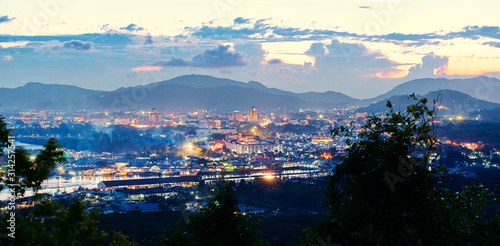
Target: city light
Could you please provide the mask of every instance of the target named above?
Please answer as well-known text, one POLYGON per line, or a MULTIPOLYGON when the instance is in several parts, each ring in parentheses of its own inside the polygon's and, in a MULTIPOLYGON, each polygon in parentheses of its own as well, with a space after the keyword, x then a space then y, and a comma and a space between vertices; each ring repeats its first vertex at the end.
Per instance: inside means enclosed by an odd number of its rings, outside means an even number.
POLYGON ((271 180, 274 179, 274 176, 270 174, 267 174, 262 177, 267 180, 271 180))

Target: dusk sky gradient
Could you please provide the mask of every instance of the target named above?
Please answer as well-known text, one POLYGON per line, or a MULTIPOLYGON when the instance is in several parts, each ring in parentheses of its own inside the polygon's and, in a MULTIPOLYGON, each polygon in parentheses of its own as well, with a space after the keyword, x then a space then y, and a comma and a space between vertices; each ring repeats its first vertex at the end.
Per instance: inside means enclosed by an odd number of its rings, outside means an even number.
POLYGON ((141 1, 95 0, 1 0, 0 5, 0 87, 17 87, 29 82, 76 85, 84 88, 108 90, 160 81, 187 74, 202 74, 248 82, 254 80, 267 86, 296 92, 333 90, 358 98, 367 98, 379 95, 408 80, 429 77, 465 78, 483 75, 500 78, 500 1, 492 0, 468 1, 464 0, 352 1, 234 0, 141 1))

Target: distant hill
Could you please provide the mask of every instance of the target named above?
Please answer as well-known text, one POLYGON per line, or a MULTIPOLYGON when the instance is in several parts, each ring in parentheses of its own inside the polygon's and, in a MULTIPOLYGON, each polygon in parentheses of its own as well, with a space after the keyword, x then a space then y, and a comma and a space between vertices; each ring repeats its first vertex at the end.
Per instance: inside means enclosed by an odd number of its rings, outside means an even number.
POLYGON ((295 93, 267 87, 258 82, 252 81, 248 83, 202 75, 185 75, 168 80, 145 85, 122 88, 112 91, 96 91, 84 89, 74 86, 37 83, 33 82, 14 89, 0 88, 0 105, 5 108, 16 109, 26 108, 35 109, 63 109, 132 110, 148 110, 154 107, 161 110, 213 109, 226 110, 247 110, 252 106, 262 109, 268 109, 285 108, 290 110, 302 108, 321 109, 329 108, 336 104, 357 102, 358 100, 336 92, 314 93, 295 93))
MULTIPOLYGON (((164 110, 209 109, 232 110, 248 110, 252 105, 262 109, 274 109, 278 108, 295 109, 303 108, 320 109, 327 109, 336 105, 345 104, 365 106, 382 101, 381 105, 385 106, 386 99, 401 95, 407 95, 413 93, 425 95, 430 92, 445 89, 452 89, 469 95, 473 94, 492 102, 500 102, 500 81, 493 78, 482 77, 460 80, 436 79, 423 79, 413 80, 397 86, 390 91, 380 96, 370 99, 359 100, 335 91, 297 93, 268 87, 256 81, 244 82, 201 75, 186 75, 167 80, 145 85, 122 88, 112 91, 95 91, 67 85, 44 84, 33 82, 14 89, 0 88, 0 104, 1 108, 19 109, 23 108, 38 109, 107 109, 111 110, 122 109, 132 109, 148 110, 154 107, 164 110)), ((489 104, 479 103, 479 109, 490 109, 489 104)))
POLYGON ((338 92, 330 91, 321 93, 317 92, 295 93, 274 88, 269 88, 259 82, 253 81, 246 83, 238 81, 213 77, 204 75, 184 75, 165 81, 154 83, 153 86, 167 84, 175 84, 189 86, 197 88, 217 87, 226 86, 235 86, 243 88, 250 88, 262 91, 270 94, 295 97, 305 101, 337 104, 341 103, 352 104, 356 104, 361 101, 338 92))
MULTIPOLYGON (((476 99, 462 92, 451 90, 440 90, 436 91, 430 92, 422 96, 429 100, 429 106, 432 106, 432 100, 437 99, 442 108, 438 109, 438 114, 443 115, 452 115, 461 114, 465 116, 475 115, 480 111, 484 109, 492 109, 500 107, 500 104, 489 102, 482 100, 476 99)), ((387 112, 388 108, 386 107, 387 101, 391 101, 392 105, 395 110, 405 110, 408 105, 414 104, 414 101, 410 100, 407 95, 399 95, 397 96, 393 96, 363 108, 359 108, 358 111, 363 112, 367 112, 370 114, 387 112)))
POLYGON ((397 86, 388 92, 374 98, 361 100, 363 101, 359 105, 365 106, 385 99, 397 95, 408 95, 412 93, 424 95, 430 92, 445 89, 453 90, 462 92, 472 97, 496 103, 500 103, 500 80, 483 76, 465 79, 429 78, 412 80, 397 86))
POLYGON ((31 82, 20 87, 11 89, 9 88, 0 88, 0 106, 2 107, 14 109, 39 108, 64 109, 76 109, 89 107, 86 105, 89 97, 102 94, 104 92, 85 89, 75 86, 68 85, 46 84, 35 82, 31 82))
POLYGON ((240 110, 247 110, 254 105, 259 109, 269 109, 286 108, 290 109, 309 108, 319 109, 328 107, 330 105, 323 103, 307 102, 292 96, 284 96, 267 93, 253 88, 246 88, 235 86, 224 86, 200 88, 176 84, 164 83, 159 83, 141 88, 133 87, 107 93, 104 96, 100 95, 92 97, 92 101, 96 103, 94 106, 100 109, 119 110, 149 110, 154 107, 160 110, 194 110, 202 108, 205 109, 216 109, 225 111, 240 110))
POLYGON ((494 122, 496 123, 500 122, 500 107, 496 107, 498 108, 488 109, 483 110, 477 114, 481 117, 481 120, 490 122, 494 122))

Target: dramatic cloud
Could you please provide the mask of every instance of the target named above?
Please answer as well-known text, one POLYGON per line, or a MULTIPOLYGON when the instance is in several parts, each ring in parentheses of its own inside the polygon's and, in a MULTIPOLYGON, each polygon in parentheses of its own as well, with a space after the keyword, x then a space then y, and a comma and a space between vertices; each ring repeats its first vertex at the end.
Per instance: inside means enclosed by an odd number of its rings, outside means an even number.
POLYGON ((414 66, 410 68, 409 73, 405 78, 412 79, 419 78, 423 78, 436 77, 436 75, 440 75, 444 74, 448 66, 448 57, 437 56, 431 53, 422 58, 422 63, 414 66))
POLYGON ((61 42, 54 40, 52 41, 46 42, 46 43, 38 48, 38 51, 43 53, 44 52, 50 51, 54 52, 73 51, 81 51, 81 52, 94 50, 94 46, 92 42, 86 42, 78 40, 73 40, 65 42, 61 42))
POLYGON ((121 27, 120 30, 124 30, 132 32, 139 31, 141 31, 145 29, 142 27, 137 26, 137 25, 132 23, 132 24, 129 25, 125 27, 121 27))
POLYGON ((7 23, 15 19, 16 18, 10 18, 6 15, 4 16, 0 16, 0 24, 3 23, 7 23))
POLYGON ((280 59, 271 59, 267 61, 267 64, 281 64, 284 62, 280 59))
POLYGON ((251 42, 253 43, 244 43, 236 44, 234 45, 234 49, 245 54, 245 59, 250 61, 251 63, 251 67, 254 68, 258 68, 260 65, 265 59, 268 54, 269 53, 262 48, 262 44, 255 42, 251 42))
POLYGON ((204 51, 200 54, 196 55, 190 59, 176 58, 172 58, 167 61, 159 61, 154 63, 154 66, 174 66, 193 67, 216 68, 245 66, 249 63, 243 59, 244 54, 237 52, 232 52, 229 45, 221 45, 213 49, 209 49, 204 51))
MULTIPOLYGON (((371 51, 362 44, 358 43, 345 43, 335 39, 328 44, 320 43, 313 43, 306 54, 315 57, 315 61, 313 66, 309 63, 304 63, 303 67, 306 72, 302 79, 308 82, 308 89, 316 91, 321 91, 330 90, 339 91, 351 94, 367 94, 377 92, 383 92, 386 88, 367 86, 368 83, 376 78, 378 73, 389 73, 396 70, 396 67, 401 64, 392 61, 380 53, 371 51)), ((302 76, 298 74, 295 76, 302 76)))
POLYGON ((247 19, 242 17, 238 17, 236 18, 232 21, 236 24, 243 24, 250 23, 250 19, 247 19))

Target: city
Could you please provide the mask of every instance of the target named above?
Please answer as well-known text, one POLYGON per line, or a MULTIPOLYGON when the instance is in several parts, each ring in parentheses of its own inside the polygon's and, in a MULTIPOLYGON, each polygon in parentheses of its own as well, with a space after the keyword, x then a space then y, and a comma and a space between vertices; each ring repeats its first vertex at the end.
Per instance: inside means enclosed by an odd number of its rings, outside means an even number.
MULTIPOLYGON (((144 204, 149 196, 160 196, 166 199, 178 196, 177 190, 196 192, 200 182, 209 183, 224 180, 239 182, 257 179, 278 179, 306 182, 327 177, 345 151, 346 146, 342 138, 332 138, 331 131, 334 127, 352 122, 358 127, 369 114, 356 112, 356 108, 348 107, 340 108, 327 112, 317 112, 309 110, 301 110, 297 112, 284 112, 279 109, 275 112, 260 112, 254 106, 246 112, 221 113, 202 110, 183 114, 159 111, 154 108, 148 112, 94 112, 80 111, 74 112, 25 110, 12 113, 5 112, 6 122, 13 127, 13 135, 18 143, 35 154, 43 148, 39 144, 56 137, 66 147, 62 149, 67 162, 59 164, 52 177, 43 187, 53 198, 84 195, 84 200, 100 208, 102 213, 121 212, 125 204, 144 204), (128 142, 129 137, 136 141, 146 141, 139 147, 128 142), (126 137, 120 132, 128 132, 126 137)), ((471 143, 444 138, 440 140, 448 152, 460 151, 464 160, 448 167, 450 171, 466 177, 475 176, 469 167, 499 168, 500 152, 487 148, 480 142, 471 143)), ((461 121, 458 117, 446 115, 442 117, 449 125, 461 121)), ((23 202, 15 203, 20 207, 34 205, 24 197, 23 202)), ((198 196, 198 202, 202 202, 204 198, 198 196)), ((443 121, 436 120, 440 126, 443 121)))

